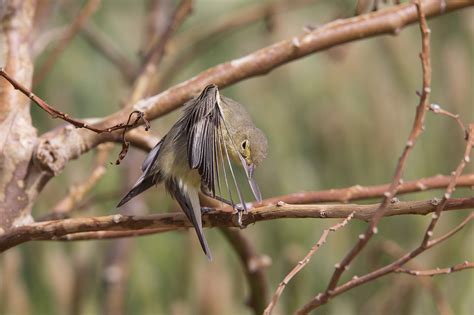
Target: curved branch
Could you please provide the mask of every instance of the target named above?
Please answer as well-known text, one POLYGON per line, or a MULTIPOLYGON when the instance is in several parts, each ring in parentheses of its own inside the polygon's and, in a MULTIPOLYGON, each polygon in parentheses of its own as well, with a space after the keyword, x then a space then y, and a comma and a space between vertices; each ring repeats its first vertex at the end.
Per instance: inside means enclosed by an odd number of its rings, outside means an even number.
MULTIPOLYGON (((207 84, 213 83, 222 88, 251 77, 265 74, 278 67, 292 61, 329 48, 338 45, 379 35, 390 34, 398 34, 403 27, 418 21, 417 13, 415 5, 408 3, 375 12, 341 20, 337 20, 320 27, 309 33, 284 40, 237 59, 217 65, 202 72, 196 76, 169 89, 157 95, 144 99, 105 118, 94 127, 101 128, 122 122, 129 114, 130 106, 145 111, 147 119, 153 120, 177 108, 197 93, 207 84)), ((76 142, 70 141, 53 154, 59 159, 42 166, 55 170, 62 170, 67 162, 87 152, 100 143, 113 140, 115 136, 106 134, 95 135, 86 130, 75 130, 72 137, 80 139, 76 142)), ((474 0, 445 1, 439 0, 429 0, 424 2, 424 9, 427 17, 432 17, 452 11, 474 5, 474 0)), ((55 138, 62 138, 64 132, 60 130, 54 133, 50 133, 41 137, 37 152, 48 155, 51 148, 48 144, 57 142, 55 138)))
MULTIPOLYGON (((25 242, 36 240, 55 240, 63 236, 81 232, 104 231, 132 231, 129 235, 133 235, 133 230, 164 228, 175 229, 192 226, 182 211, 174 213, 130 216, 118 214, 106 216, 68 219, 62 220, 40 222, 13 228, 0 236, 0 252, 25 242)), ((288 218, 345 218, 354 211, 354 219, 369 220, 375 214, 380 204, 363 205, 351 204, 309 205, 293 205, 282 203, 256 208, 244 215, 242 221, 245 226, 260 221, 288 218)), ((436 211, 439 200, 427 200, 425 201, 397 202, 387 206, 384 216, 389 216, 413 214, 424 215, 436 211)), ((239 227, 236 217, 231 214, 233 210, 228 207, 203 215, 203 225, 207 227, 239 227)), ((474 208, 474 197, 466 198, 448 199, 444 210, 453 210, 474 208)))

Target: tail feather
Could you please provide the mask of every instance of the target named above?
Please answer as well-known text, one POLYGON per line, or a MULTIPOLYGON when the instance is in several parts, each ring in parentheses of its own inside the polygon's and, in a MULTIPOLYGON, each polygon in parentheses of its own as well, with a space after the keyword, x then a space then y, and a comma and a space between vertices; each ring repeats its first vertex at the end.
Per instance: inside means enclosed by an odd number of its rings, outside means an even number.
POLYGON ((183 184, 180 180, 178 184, 175 180, 171 179, 166 182, 167 188, 180 205, 182 209, 195 228, 196 233, 202 248, 204 252, 210 261, 212 261, 212 255, 207 242, 204 235, 202 226, 201 211, 198 194, 198 190, 190 185, 183 184))
POLYGON ((141 176, 137 182, 134 186, 119 203, 116 207, 119 207, 123 205, 136 196, 149 188, 155 184, 155 181, 153 176, 146 176, 148 177, 141 176))

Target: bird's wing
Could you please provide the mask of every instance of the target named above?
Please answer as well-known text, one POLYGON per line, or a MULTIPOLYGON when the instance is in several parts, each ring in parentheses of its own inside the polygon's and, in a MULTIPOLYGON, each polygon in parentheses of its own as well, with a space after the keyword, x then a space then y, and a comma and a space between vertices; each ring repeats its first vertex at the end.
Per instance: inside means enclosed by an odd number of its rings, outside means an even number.
POLYGON ((164 181, 167 189, 177 201, 194 227, 202 248, 209 260, 212 260, 212 256, 208 245, 203 232, 202 226, 201 213, 201 209, 199 201, 198 190, 192 186, 184 184, 180 179, 170 178, 164 181))
POLYGON ((219 93, 217 87, 211 84, 202 91, 200 95, 187 103, 182 118, 179 122, 181 130, 185 131, 187 136, 187 150, 189 166, 192 169, 197 169, 201 177, 201 181, 203 185, 210 193, 212 197, 216 197, 216 186, 220 195, 220 182, 219 177, 221 168, 230 199, 230 204, 234 207, 229 181, 231 180, 237 192, 240 202, 246 211, 246 206, 239 187, 237 183, 230 159, 228 146, 231 145, 237 150, 219 104, 219 93), (224 141, 224 130, 229 138, 228 141, 224 141), (231 176, 227 177, 227 168, 231 176))
POLYGON ((216 137, 221 124, 222 116, 217 102, 216 93, 217 89, 212 84, 204 89, 200 95, 187 104, 181 123, 183 124, 182 128, 187 134, 187 151, 189 166, 192 169, 197 169, 201 177, 202 184, 204 184, 215 197, 216 180, 218 182, 218 172, 216 172, 217 157, 217 142, 220 140, 216 137))
POLYGON ((156 160, 159 154, 160 148, 164 138, 158 142, 148 155, 142 165, 142 171, 143 173, 132 188, 127 194, 119 203, 117 206, 118 208, 136 196, 149 188, 155 184, 159 181, 159 174, 155 174, 152 167, 156 160))
POLYGON ((149 153, 143 163, 141 168, 142 172, 146 172, 148 168, 152 165, 153 165, 157 158, 162 144, 165 137, 163 137, 155 146, 149 153))

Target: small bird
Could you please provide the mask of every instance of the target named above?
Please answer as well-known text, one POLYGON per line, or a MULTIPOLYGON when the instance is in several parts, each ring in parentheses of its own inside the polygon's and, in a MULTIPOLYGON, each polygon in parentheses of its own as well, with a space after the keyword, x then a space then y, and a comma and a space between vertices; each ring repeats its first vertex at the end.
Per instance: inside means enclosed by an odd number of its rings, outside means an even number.
POLYGON ((150 152, 142 164, 142 174, 134 186, 119 203, 118 208, 152 186, 163 182, 167 190, 177 201, 195 229, 202 248, 208 259, 212 260, 211 252, 203 233, 201 215, 205 208, 201 208, 198 195, 199 191, 212 198, 233 206, 239 215, 239 224, 241 224, 241 211, 246 212, 247 208, 235 178, 231 160, 243 166, 251 189, 257 201, 261 201, 261 193, 253 177, 254 169, 266 157, 267 147, 267 140, 262 131, 255 126, 249 114, 241 104, 229 98, 221 96, 216 85, 212 84, 204 88, 200 95, 192 99, 185 104, 182 116, 150 152), (221 186, 222 174, 231 201, 222 197, 221 186), (240 203, 237 207, 232 198, 230 179, 237 192, 240 203))

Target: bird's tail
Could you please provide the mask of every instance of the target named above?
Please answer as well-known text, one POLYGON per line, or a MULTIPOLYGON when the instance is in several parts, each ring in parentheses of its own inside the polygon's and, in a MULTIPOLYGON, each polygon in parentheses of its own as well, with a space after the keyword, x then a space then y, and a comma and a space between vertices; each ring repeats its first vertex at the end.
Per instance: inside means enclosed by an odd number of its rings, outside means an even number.
POLYGON ((208 245, 203 232, 201 214, 201 209, 199 200, 198 191, 195 187, 190 186, 183 183, 181 181, 177 182, 173 179, 171 179, 165 182, 168 190, 173 196, 177 201, 194 227, 200 243, 203 250, 206 255, 211 262, 212 260, 212 256, 208 245))
POLYGON ((119 203, 117 206, 118 208, 142 192, 153 186, 155 182, 154 177, 155 176, 146 176, 145 178, 146 173, 139 178, 139 179, 132 188, 119 203))
POLYGON ((164 138, 161 139, 149 153, 142 165, 142 174, 133 187, 127 194, 119 203, 117 206, 118 208, 130 200, 134 197, 146 190, 155 184, 161 181, 160 172, 153 171, 153 167, 158 157, 161 147, 164 138))

